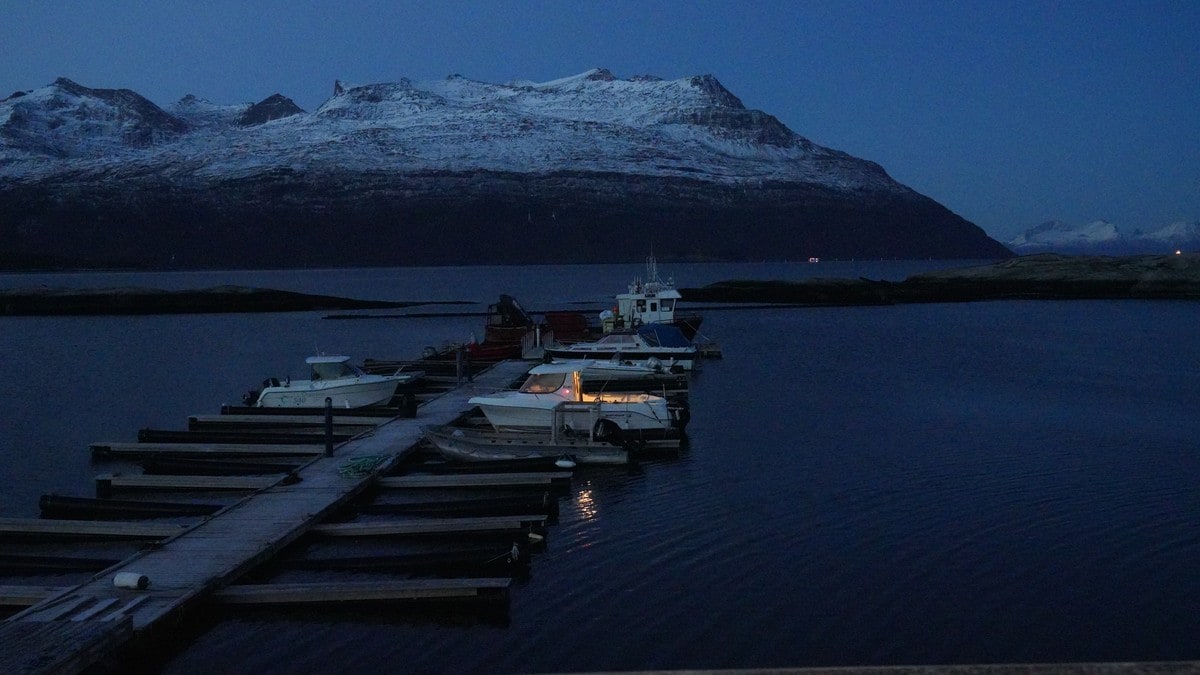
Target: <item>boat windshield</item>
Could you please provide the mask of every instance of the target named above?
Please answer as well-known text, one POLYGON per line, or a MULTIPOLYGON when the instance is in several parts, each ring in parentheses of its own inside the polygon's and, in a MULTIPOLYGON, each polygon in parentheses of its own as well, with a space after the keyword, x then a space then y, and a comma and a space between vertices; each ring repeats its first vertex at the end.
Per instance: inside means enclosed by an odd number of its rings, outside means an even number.
POLYGON ((565 381, 566 373, 551 373, 547 374, 538 374, 530 375, 520 389, 521 392, 538 394, 551 393, 562 387, 565 381))
POLYGON ((630 334, 620 333, 612 333, 603 337, 596 341, 596 344, 613 345, 635 345, 636 341, 634 336, 630 334))
POLYGON ((357 368, 346 362, 333 362, 329 363, 312 363, 311 380, 326 380, 344 378, 353 378, 359 376, 360 372, 357 368))

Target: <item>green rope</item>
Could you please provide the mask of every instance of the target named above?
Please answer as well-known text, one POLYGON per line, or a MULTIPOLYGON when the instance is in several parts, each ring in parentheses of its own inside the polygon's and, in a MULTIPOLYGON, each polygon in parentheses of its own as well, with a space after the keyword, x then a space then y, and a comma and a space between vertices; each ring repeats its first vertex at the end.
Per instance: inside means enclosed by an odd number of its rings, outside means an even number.
POLYGON ((388 459, 388 456, 380 455, 375 456, 368 456, 352 459, 339 467, 339 474, 343 477, 357 477, 370 474, 384 462, 388 459))

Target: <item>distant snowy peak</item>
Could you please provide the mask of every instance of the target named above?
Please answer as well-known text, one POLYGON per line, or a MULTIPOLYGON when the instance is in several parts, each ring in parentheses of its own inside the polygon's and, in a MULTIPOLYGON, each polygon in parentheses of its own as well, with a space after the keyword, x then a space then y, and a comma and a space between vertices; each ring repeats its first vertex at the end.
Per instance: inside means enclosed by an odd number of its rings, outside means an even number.
POLYGON ((1048 221, 1028 230, 1009 242, 1011 246, 1019 247, 1024 246, 1092 245, 1115 241, 1121 237, 1115 225, 1102 220, 1098 220, 1082 225, 1071 225, 1061 221, 1048 221))
POLYGON ((0 138, 17 148, 27 151, 61 157, 103 155, 114 147, 144 147, 186 133, 190 128, 184 121, 166 112, 150 101, 128 89, 95 89, 82 86, 66 78, 58 78, 54 83, 0 103, 0 138))
POLYGON ((1161 242, 1171 245, 1180 245, 1192 242, 1200 242, 1200 221, 1189 222, 1185 221, 1176 221, 1157 230, 1146 232, 1138 231, 1134 233, 1133 238, 1139 240, 1149 242, 1161 242))
POLYGON ((1112 254, 1160 252, 1166 249, 1179 248, 1200 249, 1200 222, 1179 221, 1149 232, 1136 231, 1131 235, 1125 235, 1114 224, 1101 220, 1081 225, 1073 225, 1058 221, 1048 221, 1028 230, 1007 243, 1009 247, 1020 254, 1051 251, 1065 253, 1081 253, 1112 254))
POLYGON ((251 103, 235 104, 216 104, 193 95, 189 94, 167 108, 171 114, 185 122, 194 129, 235 126, 239 120, 251 106, 251 103))

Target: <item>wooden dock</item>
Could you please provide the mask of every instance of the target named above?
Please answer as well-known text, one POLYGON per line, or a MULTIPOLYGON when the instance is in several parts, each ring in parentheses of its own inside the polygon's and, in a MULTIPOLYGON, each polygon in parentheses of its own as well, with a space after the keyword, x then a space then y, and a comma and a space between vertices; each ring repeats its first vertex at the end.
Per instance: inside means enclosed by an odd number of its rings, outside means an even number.
MULTIPOLYGON (((248 571, 268 560, 359 495, 404 458, 421 438, 423 425, 450 423, 467 409, 469 397, 507 387, 531 366, 528 362, 506 360, 460 386, 422 405, 416 418, 395 418, 336 447, 331 457, 320 455, 292 473, 261 477, 263 484, 243 486, 257 491, 191 527, 161 526, 162 530, 151 532, 141 524, 125 529, 123 524, 45 522, 41 530, 57 527, 99 536, 168 535, 164 539, 97 575, 89 582, 58 591, 0 624, 0 654, 14 655, 15 672, 49 672, 40 668, 21 668, 18 657, 27 649, 29 632, 45 635, 60 632, 55 651, 87 661, 121 645, 128 637, 146 632, 201 601, 225 594, 226 601, 268 591, 236 591, 232 585, 248 571), (103 621, 107 625, 92 630, 99 638, 88 641, 61 627, 68 623, 90 625, 103 621), (370 472, 359 475, 341 470, 352 462, 382 458, 370 472), (149 581, 144 588, 130 588, 116 582, 133 577, 149 581), (87 656, 97 643, 105 646, 95 657, 87 656), (127 624, 131 631, 114 628, 127 624)), ((449 597, 484 596, 491 598, 507 587, 507 581, 456 579, 440 592, 449 597)), ((398 590, 398 597, 437 596, 438 590, 426 586, 398 590)), ((40 530, 27 521, 7 523, 13 529, 40 530)), ((383 599, 379 593, 369 593, 367 600, 383 599)), ((210 454, 225 454, 229 448, 219 448, 210 454)), ((532 515, 516 523, 544 518, 532 515)), ((503 526, 511 527, 515 519, 509 518, 503 526)), ((288 589, 278 589, 282 598, 288 589)))

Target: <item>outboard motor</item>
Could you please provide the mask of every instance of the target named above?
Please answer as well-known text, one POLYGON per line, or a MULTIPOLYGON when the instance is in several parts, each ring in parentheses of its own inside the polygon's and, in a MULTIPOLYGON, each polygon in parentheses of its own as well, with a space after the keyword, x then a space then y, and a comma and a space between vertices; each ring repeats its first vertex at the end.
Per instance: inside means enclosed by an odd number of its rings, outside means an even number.
POLYGON ((243 394, 242 399, 244 405, 248 407, 253 406, 257 402, 259 395, 259 390, 250 390, 243 394))

